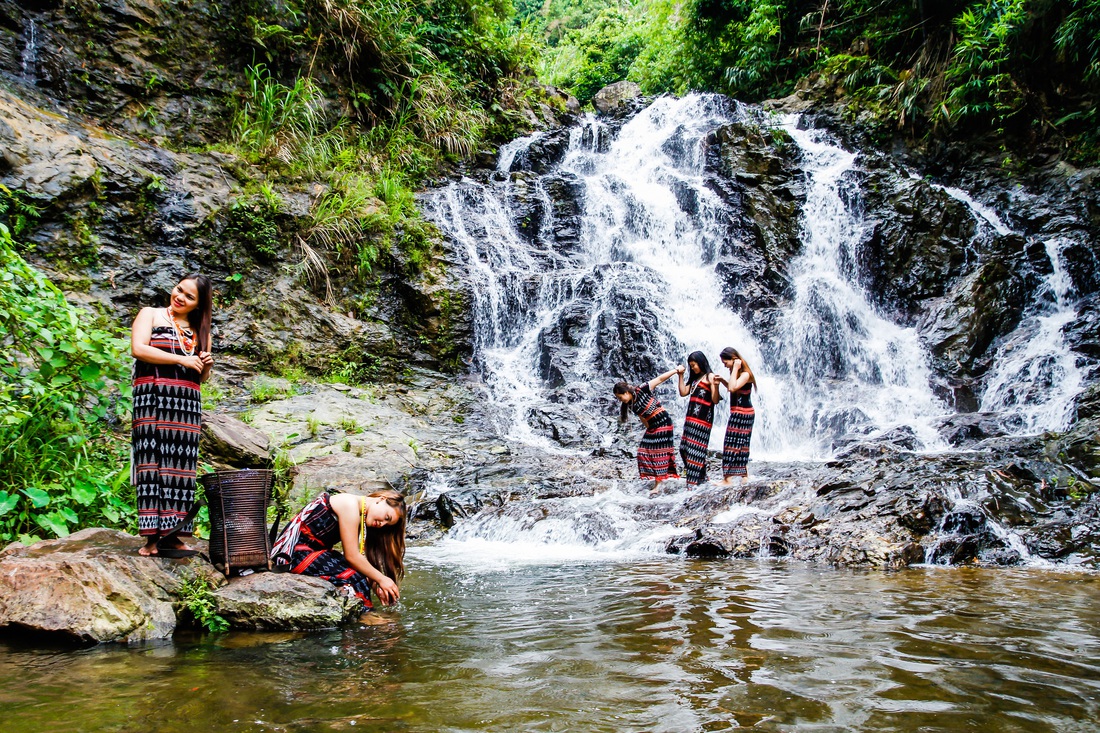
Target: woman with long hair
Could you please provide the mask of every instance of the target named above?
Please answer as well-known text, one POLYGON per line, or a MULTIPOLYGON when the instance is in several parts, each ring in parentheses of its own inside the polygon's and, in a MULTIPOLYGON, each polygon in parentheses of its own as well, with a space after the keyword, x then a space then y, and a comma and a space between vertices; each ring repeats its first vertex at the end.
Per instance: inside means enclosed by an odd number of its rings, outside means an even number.
POLYGON ((403 495, 394 489, 383 489, 364 496, 345 493, 334 494, 324 493, 307 505, 284 529, 272 548, 272 558, 276 565, 289 566, 289 572, 319 577, 345 589, 362 603, 360 622, 368 624, 386 621, 370 613, 373 608, 370 598, 372 590, 384 605, 393 605, 400 597, 398 585, 404 573, 405 534, 407 511, 403 495), (342 544, 343 554, 332 549, 337 541, 342 544))
POLYGON ((147 542, 139 551, 142 556, 185 557, 198 553, 186 547, 181 538, 192 535, 193 526, 188 517, 194 501, 201 417, 200 385, 209 375, 213 362, 211 350, 212 289, 210 280, 202 274, 190 274, 172 289, 167 308, 146 307, 141 309, 132 325, 131 351, 135 360, 133 372, 132 479, 137 499, 139 533, 147 542))
POLYGON ((695 351, 687 356, 687 379, 685 383, 685 372, 681 372, 679 378, 679 392, 682 397, 690 395, 680 446, 680 451, 688 487, 696 486, 705 482, 707 477, 706 460, 713 424, 714 406, 720 399, 718 382, 711 372, 709 362, 703 352, 695 351))
POLYGON ((720 358, 724 366, 729 369, 730 375, 728 379, 716 375, 716 380, 728 388, 730 399, 730 413, 725 434, 723 450, 723 485, 730 485, 734 477, 741 477, 743 484, 747 479, 747 467, 751 437, 755 414, 751 399, 751 389, 757 385, 753 370, 735 348, 727 347, 720 352, 720 358))
POLYGON ((655 480, 654 489, 664 480, 678 477, 674 455, 673 426, 670 416, 653 393, 653 389, 676 374, 682 374, 685 367, 679 366, 633 388, 624 381, 614 384, 613 393, 620 402, 620 421, 625 421, 628 409, 638 416, 647 429, 637 451, 637 461, 640 478, 655 480))

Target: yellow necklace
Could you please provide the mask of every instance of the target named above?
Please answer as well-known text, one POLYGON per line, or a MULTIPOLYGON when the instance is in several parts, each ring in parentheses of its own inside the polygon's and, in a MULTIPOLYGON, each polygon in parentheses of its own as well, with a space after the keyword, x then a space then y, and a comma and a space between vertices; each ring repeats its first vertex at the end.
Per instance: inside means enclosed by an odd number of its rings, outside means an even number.
POLYGON ((365 521, 366 517, 366 501, 365 497, 360 497, 360 512, 359 545, 360 554, 365 557, 366 525, 365 521))

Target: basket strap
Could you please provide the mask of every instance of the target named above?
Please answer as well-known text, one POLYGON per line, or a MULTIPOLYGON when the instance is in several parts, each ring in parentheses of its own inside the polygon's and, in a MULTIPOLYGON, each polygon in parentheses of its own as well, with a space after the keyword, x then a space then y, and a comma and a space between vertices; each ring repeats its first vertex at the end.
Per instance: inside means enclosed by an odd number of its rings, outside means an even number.
POLYGON ((189 523, 194 520, 197 514, 205 502, 205 499, 199 499, 193 503, 192 507, 182 520, 166 534, 159 538, 158 543, 175 538, 184 527, 189 523))

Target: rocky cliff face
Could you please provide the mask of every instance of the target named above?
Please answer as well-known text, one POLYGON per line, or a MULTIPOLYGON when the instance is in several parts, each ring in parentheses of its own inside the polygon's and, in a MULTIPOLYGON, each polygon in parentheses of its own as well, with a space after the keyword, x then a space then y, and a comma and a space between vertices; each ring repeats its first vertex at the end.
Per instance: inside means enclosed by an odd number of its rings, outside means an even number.
MULTIPOLYGON (((470 349, 464 292, 440 242, 429 245, 428 256, 412 264, 401 250, 380 235, 378 262, 367 278, 338 265, 339 254, 306 247, 313 208, 331 189, 322 181, 276 179, 231 152, 216 152, 228 137, 232 112, 246 83, 244 69, 255 61, 253 50, 239 42, 237 4, 132 0, 15 3, 0 0, 0 181, 6 188, 3 209, 31 208, 19 238, 29 247, 28 257, 67 290, 117 324, 127 325, 140 306, 160 303, 171 285, 186 273, 202 271, 217 283, 215 348, 223 355, 240 356, 253 367, 299 365, 318 372, 350 365, 366 373, 396 360, 453 369, 470 349)), ((365 203, 364 216, 382 206, 365 203)))

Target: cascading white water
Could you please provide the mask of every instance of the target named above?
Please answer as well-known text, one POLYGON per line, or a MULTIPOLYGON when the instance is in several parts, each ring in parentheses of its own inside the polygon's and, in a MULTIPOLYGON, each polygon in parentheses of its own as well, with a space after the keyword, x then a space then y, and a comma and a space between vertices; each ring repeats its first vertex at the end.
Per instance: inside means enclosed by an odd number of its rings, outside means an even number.
MULTIPOLYGON (((1083 375, 1077 364, 1077 357, 1065 340, 1061 330, 1078 316, 1074 304, 1072 279, 1063 264, 1062 251, 1071 242, 1059 239, 1050 239, 1043 244, 1052 269, 1044 279, 1042 290, 1034 300, 1030 311, 995 353, 992 371, 986 376, 979 410, 1004 414, 1006 427, 1018 434, 1032 434, 1049 430, 1065 430, 1073 420, 1075 399, 1082 387, 1083 375)), ((953 187, 936 186, 969 207, 980 227, 990 227, 997 235, 1004 236, 1014 233, 995 212, 966 193, 953 187)))
MULTIPOLYGON (((539 137, 518 140, 502 150, 497 181, 486 185, 465 179, 427 198, 424 210, 466 256, 474 283, 477 359, 499 409, 500 425, 508 436, 555 450, 553 443, 531 428, 529 416, 546 398, 547 386, 539 376, 543 336, 552 329, 569 328, 574 347, 552 366, 562 376, 558 391, 573 396, 578 422, 590 415, 593 440, 598 441, 598 415, 608 412, 609 397, 602 393, 619 375, 607 373, 599 339, 599 327, 630 309, 643 311, 645 347, 659 370, 682 362, 687 351, 702 350, 720 370, 717 354, 726 345, 736 346, 755 368, 759 384, 753 456, 791 459, 828 458, 834 438, 849 431, 872 433, 905 424, 929 447, 938 441, 928 419, 945 411, 931 395, 925 357, 915 334, 876 315, 856 282, 851 262, 862 224, 857 207, 845 203, 840 188, 854 158, 816 133, 798 130, 793 117, 783 123, 802 150, 809 181, 803 226, 805 252, 791 265, 796 295, 782 317, 779 331, 759 344, 738 316, 722 304, 722 285, 713 265, 727 235, 725 203, 705 184, 703 142, 708 133, 744 114, 720 97, 691 94, 683 99, 661 98, 624 125, 611 143, 602 122, 588 116, 573 130, 566 156, 553 172, 557 179, 583 188, 583 209, 576 252, 555 251, 546 235, 533 242, 517 230, 510 206, 517 197, 549 204, 545 176, 506 175, 514 159, 539 137)), ((658 393, 680 422, 684 403, 667 387, 658 393)), ((719 409, 711 446, 719 447, 724 430, 724 410, 719 409)), ((554 228, 552 206, 544 206, 543 235, 554 228)))
POLYGON ((1043 288, 1031 312, 1000 347, 993 360, 994 367, 986 379, 980 407, 982 411, 1007 413, 1018 433, 1034 433, 1046 430, 1064 430, 1071 424, 1074 414, 1074 401, 1082 386, 1083 375, 1076 362, 1077 358, 1064 339, 1063 328, 1078 316, 1072 300, 1073 285, 1062 259, 1062 250, 1070 242, 1053 238, 1044 243, 1051 265, 1051 273, 1045 278, 1043 288))
POLYGON ((856 156, 832 144, 821 131, 799 129, 796 117, 785 118, 784 127, 800 147, 809 180, 803 214, 803 254, 790 266, 795 294, 779 325, 774 348, 777 363, 771 369, 785 376, 775 379, 782 402, 799 408, 764 411, 764 422, 769 428, 765 442, 774 453, 797 458, 809 446, 816 458, 829 455, 831 438, 852 430, 869 433, 905 426, 912 430, 926 447, 939 447, 940 439, 930 421, 946 412, 931 391, 927 355, 914 329, 898 326, 875 313, 855 273, 856 249, 863 227, 855 188, 845 177, 851 170, 856 156))
POLYGON ((37 32, 36 25, 33 19, 28 19, 25 32, 26 42, 21 54, 21 75, 24 80, 33 81, 36 69, 38 51, 37 40, 37 32))

